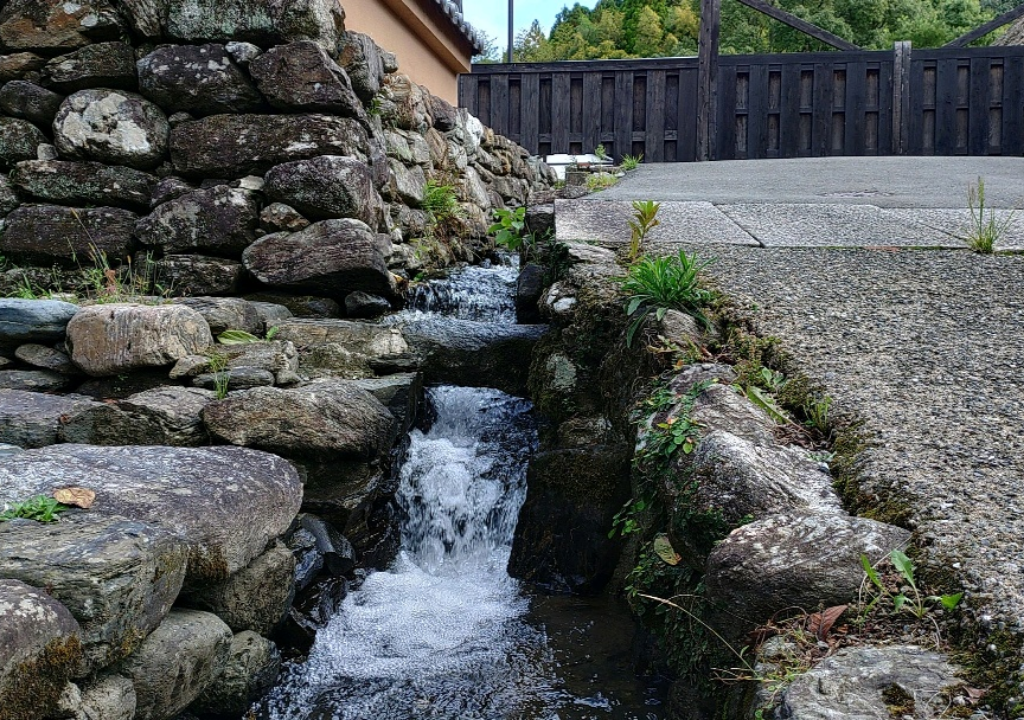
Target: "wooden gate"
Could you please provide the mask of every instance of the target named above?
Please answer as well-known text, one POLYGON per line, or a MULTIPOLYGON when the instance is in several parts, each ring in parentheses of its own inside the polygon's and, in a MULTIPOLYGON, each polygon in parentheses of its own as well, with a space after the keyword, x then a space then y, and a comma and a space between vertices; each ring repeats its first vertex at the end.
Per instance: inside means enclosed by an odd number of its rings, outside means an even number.
MULTIPOLYGON (((897 43, 892 51, 864 51, 758 0, 738 0, 843 50, 836 52, 718 57, 715 28, 702 20, 702 49, 700 57, 661 59, 474 66, 459 82, 460 104, 491 127, 537 154, 593 152, 599 144, 614 158, 642 154, 646 162, 875 155, 1021 155, 1024 151, 1024 47, 965 48, 966 43, 1024 14, 1024 4, 940 49, 913 50, 909 43, 897 43)), ((702 0, 713 17, 719 0, 702 0)))

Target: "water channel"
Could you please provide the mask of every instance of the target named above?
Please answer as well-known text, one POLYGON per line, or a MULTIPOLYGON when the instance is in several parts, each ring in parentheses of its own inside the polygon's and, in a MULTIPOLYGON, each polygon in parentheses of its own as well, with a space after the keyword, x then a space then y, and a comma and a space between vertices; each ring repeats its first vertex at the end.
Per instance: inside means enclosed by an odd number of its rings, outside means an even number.
MULTIPOLYGON (((633 624, 614 600, 532 596, 506 570, 517 517, 525 497, 527 462, 537 446, 537 429, 530 402, 490 389, 443 386, 426 390, 426 411, 410 442, 400 473, 398 500, 403 518, 401 553, 389 569, 373 573, 346 599, 340 612, 321 630, 306 662, 289 666, 280 685, 264 703, 261 715, 271 720, 599 720, 658 720, 663 717, 660 686, 635 679, 631 665, 633 624)), ((481 322, 515 323, 512 295, 517 268, 507 261, 492 267, 474 267, 421 287, 411 299, 408 314, 450 317, 481 322)))

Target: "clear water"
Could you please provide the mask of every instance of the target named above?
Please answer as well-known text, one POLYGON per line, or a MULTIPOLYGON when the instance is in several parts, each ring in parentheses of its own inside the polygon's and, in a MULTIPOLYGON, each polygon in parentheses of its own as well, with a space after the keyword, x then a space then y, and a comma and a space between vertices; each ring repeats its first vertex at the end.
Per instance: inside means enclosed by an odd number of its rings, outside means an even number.
MULTIPOLYGON (((630 670, 632 622, 610 602, 564 598, 530 598, 506 570, 518 512, 525 498, 527 461, 538 444, 530 403, 490 389, 439 387, 427 390, 429 426, 412 431, 397 498, 404 519, 401 552, 390 569, 372 574, 346 599, 340 613, 319 633, 307 662, 291 666, 258 713, 264 720, 657 720, 660 692, 637 681, 630 670)), ((515 322, 510 299, 516 273, 513 267, 469 268, 451 277, 446 291, 439 284, 414 312, 494 322, 515 322)))
POLYGON ((519 271, 518 256, 502 255, 497 263, 463 267, 444 278, 432 280, 417 284, 412 287, 407 298, 407 310, 400 314, 405 316, 438 315, 464 320, 511 324, 516 322, 513 290, 519 271))

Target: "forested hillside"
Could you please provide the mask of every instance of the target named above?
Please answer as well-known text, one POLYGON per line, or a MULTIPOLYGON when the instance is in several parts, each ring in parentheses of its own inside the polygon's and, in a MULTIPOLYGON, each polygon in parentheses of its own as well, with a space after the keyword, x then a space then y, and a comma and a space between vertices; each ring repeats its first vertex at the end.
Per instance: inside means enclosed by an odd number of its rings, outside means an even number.
MULTIPOLYGON (((529 62, 691 55, 696 53, 700 0, 600 0, 592 10, 579 4, 562 10, 548 36, 537 22, 516 37, 515 60, 529 62)), ((772 0, 775 5, 868 49, 885 49, 898 40, 911 40, 915 47, 937 47, 979 25, 1016 4, 1017 0, 772 0)), ((826 49, 820 43, 733 0, 723 0, 721 46, 723 53, 799 52, 826 49)))

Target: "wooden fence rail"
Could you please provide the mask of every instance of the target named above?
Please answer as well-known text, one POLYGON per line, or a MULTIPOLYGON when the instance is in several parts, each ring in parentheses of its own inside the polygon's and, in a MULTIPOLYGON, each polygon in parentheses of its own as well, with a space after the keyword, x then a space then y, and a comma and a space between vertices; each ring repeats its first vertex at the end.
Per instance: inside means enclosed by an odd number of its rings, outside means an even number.
MULTIPOLYGON (((908 43, 898 43, 894 51, 856 51, 719 57, 715 91, 717 109, 708 140, 712 160, 856 155, 1021 155, 1024 151, 1024 47, 950 48, 911 51, 908 43)), ((538 154, 591 152, 600 144, 614 157, 643 154, 647 162, 695 161, 700 156, 698 130, 698 58, 661 59, 474 66, 472 73, 460 77, 460 103, 490 126, 538 154)))

